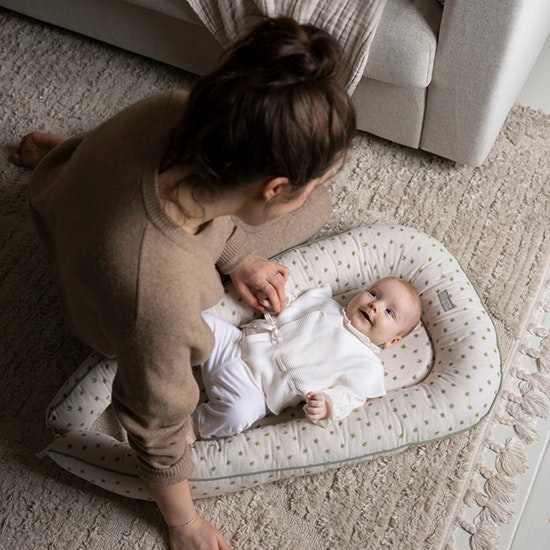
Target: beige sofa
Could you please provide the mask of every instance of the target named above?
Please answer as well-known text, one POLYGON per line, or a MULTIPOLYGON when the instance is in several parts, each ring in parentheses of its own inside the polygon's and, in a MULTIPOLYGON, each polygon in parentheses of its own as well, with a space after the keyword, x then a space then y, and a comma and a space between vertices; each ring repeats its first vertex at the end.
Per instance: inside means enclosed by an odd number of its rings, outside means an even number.
MULTIPOLYGON (((365 70, 364 76, 353 95, 358 113, 358 128, 403 145, 428 151, 463 164, 480 165, 486 158, 550 31, 550 0, 446 0, 443 6, 438 0, 387 0, 365 70)), ((222 49, 184 0, 0 0, 0 6, 199 74, 207 72, 218 62, 222 49)))

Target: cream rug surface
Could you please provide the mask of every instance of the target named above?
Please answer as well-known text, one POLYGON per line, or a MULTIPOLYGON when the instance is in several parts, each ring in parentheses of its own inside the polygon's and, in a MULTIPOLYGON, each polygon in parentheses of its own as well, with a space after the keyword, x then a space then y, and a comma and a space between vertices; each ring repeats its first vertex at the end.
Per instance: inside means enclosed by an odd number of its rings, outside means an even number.
MULTIPOLYGON (((369 223, 397 223, 414 227, 437 238, 457 257, 477 288, 496 324, 503 361, 504 383, 500 400, 480 426, 463 434, 386 457, 308 477, 292 479, 196 503, 201 514, 221 529, 234 549, 381 549, 455 548, 468 541, 475 548, 498 548, 497 525, 509 522, 517 475, 523 471, 525 450, 536 437, 536 417, 547 415, 550 390, 547 329, 538 327, 537 309, 545 308, 542 295, 550 256, 550 116, 516 106, 511 112, 489 158, 481 168, 465 167, 364 134, 358 134, 347 164, 330 185, 335 211, 322 236, 369 223), (505 425, 511 431, 500 440, 497 427, 505 425), (533 360, 528 368, 521 362, 526 355, 533 360)), ((22 134, 34 129, 70 134, 90 128, 126 105, 157 91, 189 86, 192 77, 174 69, 39 23, 0 9, 0 115, 3 150, 0 160, 0 465, 0 549, 167 549, 167 536, 161 516, 153 503, 129 500, 96 488, 35 455, 51 440, 44 424, 45 409, 51 398, 88 352, 65 328, 46 265, 29 219, 25 185, 29 173, 8 165, 6 156, 22 134)))

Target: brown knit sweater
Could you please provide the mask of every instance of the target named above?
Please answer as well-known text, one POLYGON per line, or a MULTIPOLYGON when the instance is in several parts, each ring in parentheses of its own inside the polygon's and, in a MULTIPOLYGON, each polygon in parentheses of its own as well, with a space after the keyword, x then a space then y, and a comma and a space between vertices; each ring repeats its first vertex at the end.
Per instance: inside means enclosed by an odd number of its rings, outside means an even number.
POLYGON ((139 473, 146 480, 156 484, 171 484, 187 478, 193 468, 185 441, 189 415, 197 405, 198 391, 190 366, 204 361, 210 355, 214 337, 199 314, 221 299, 223 290, 217 269, 229 274, 252 252, 268 257, 308 239, 320 228, 331 211, 326 191, 321 189, 297 212, 256 229, 235 224, 230 217, 220 217, 207 224, 197 235, 190 235, 174 224, 164 212, 157 193, 157 171, 169 137, 168 133, 182 115, 187 97, 186 92, 173 92, 152 97, 127 108, 89 133, 68 140, 48 154, 34 171, 29 184, 31 211, 39 236, 43 242, 69 326, 80 339, 105 355, 118 358, 118 370, 113 389, 113 406, 118 418, 128 432, 130 443, 139 456, 139 473))

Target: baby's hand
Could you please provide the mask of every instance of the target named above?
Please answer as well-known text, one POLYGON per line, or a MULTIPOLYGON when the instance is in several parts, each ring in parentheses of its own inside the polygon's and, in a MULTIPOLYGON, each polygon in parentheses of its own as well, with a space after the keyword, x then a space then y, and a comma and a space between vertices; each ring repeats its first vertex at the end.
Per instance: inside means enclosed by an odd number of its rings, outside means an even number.
POLYGON ((303 408, 306 415, 306 418, 312 421, 330 419, 330 406, 328 401, 323 393, 317 393, 309 392, 306 397, 306 404, 303 408))

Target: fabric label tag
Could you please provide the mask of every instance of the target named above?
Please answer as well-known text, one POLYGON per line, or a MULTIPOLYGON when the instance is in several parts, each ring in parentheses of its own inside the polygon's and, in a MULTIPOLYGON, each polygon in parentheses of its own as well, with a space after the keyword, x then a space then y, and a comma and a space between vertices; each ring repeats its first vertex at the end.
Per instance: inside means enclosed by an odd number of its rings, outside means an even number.
POLYGON ((452 302, 448 293, 447 290, 445 290, 437 294, 440 301, 442 307, 445 312, 446 312, 454 308, 455 306, 452 302))

